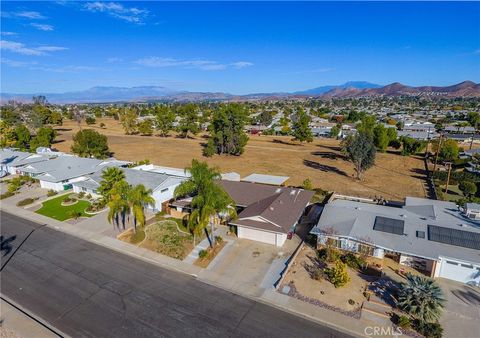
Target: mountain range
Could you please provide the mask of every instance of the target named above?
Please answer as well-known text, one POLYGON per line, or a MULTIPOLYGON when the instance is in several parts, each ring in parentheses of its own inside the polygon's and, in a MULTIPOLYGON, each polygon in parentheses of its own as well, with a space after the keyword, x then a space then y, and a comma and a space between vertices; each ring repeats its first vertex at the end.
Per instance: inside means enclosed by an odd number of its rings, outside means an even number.
POLYGON ((34 95, 45 95, 50 103, 97 103, 120 102, 139 102, 165 100, 176 101, 248 101, 272 99, 312 97, 326 98, 371 97, 414 96, 443 97, 480 97, 480 84, 468 80, 454 85, 441 87, 437 86, 425 86, 417 87, 407 86, 397 82, 384 86, 363 81, 352 81, 339 85, 332 85, 319 87, 306 90, 288 93, 256 93, 244 95, 236 95, 220 92, 194 92, 174 90, 168 88, 157 86, 117 87, 94 87, 87 90, 58 93, 36 93, 28 94, 0 93, 0 102, 6 102, 10 100, 25 102, 30 102, 34 95))

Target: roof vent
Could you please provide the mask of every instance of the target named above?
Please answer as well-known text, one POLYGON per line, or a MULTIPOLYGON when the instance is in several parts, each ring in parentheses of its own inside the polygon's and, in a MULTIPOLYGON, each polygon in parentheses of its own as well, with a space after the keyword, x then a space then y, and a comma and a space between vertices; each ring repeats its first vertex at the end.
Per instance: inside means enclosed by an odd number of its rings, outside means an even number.
POLYGON ((290 190, 290 195, 294 196, 293 195, 297 192, 294 190, 293 190, 291 192, 290 190))
POLYGON ((275 192, 278 193, 279 193, 283 190, 281 188, 277 188, 275 192))

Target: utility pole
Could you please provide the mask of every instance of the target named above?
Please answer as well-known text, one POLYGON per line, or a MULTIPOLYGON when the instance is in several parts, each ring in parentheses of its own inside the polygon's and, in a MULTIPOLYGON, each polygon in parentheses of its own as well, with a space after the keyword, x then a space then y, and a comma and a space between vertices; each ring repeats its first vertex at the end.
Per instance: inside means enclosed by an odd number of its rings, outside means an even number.
POLYGON ((444 199, 446 200, 446 196, 448 193, 448 189, 450 177, 452 165, 452 162, 447 162, 446 164, 448 167, 448 171, 446 184, 445 191, 444 199))
POLYGON ((433 175, 435 173, 438 160, 439 153, 441 148, 443 137, 443 133, 441 133, 439 138, 438 147, 436 153, 434 165, 433 171, 433 175))

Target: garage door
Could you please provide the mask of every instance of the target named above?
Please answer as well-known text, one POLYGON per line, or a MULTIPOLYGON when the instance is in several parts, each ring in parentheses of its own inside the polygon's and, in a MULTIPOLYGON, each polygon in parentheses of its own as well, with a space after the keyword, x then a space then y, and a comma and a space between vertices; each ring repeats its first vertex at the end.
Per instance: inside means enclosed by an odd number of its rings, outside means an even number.
POLYGON ((480 267, 468 263, 464 263, 452 260, 443 260, 442 263, 439 276, 445 278, 465 283, 473 281, 480 281, 480 267))
POLYGON ((275 242, 276 237, 275 233, 251 229, 248 228, 238 227, 237 233, 239 238, 242 238, 257 241, 274 245, 276 245, 276 240, 275 242))

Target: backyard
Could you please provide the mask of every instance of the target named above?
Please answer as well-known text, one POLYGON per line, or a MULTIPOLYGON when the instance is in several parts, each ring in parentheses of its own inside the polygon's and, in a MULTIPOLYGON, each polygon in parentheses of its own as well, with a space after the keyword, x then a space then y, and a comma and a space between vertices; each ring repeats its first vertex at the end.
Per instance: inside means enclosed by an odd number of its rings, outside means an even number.
MULTIPOLYGON (((192 158, 200 159, 217 166, 224 172, 234 171, 244 176, 253 172, 289 176, 288 185, 301 185, 306 178, 310 178, 314 187, 339 193, 368 197, 382 196, 388 199, 402 199, 406 196, 426 197, 424 167, 421 157, 402 157, 397 153, 378 153, 376 165, 366 172, 364 181, 353 180, 354 170, 353 165, 345 159, 340 150, 340 141, 332 139, 314 139, 313 143, 303 144, 291 142, 291 136, 267 136, 251 135, 244 154, 240 156, 215 156, 208 158, 202 157, 202 145, 205 141, 204 135, 198 135, 192 138, 178 138, 173 134, 166 138, 155 136, 125 135, 119 122, 109 118, 99 118, 95 125, 82 124, 82 128, 91 128, 107 136, 110 149, 114 152, 114 156, 119 159, 136 161, 148 159, 154 164, 181 168, 190 165, 192 158), (104 123, 106 128, 99 128, 100 123, 104 123)), ((60 151, 70 152, 73 134, 79 130, 78 123, 66 120, 57 130, 58 134, 57 141, 53 146, 60 151)))
POLYGON ((60 221, 64 221, 71 218, 80 217, 89 217, 92 216, 88 214, 84 211, 91 205, 89 201, 80 199, 70 205, 62 205, 62 203, 66 197, 72 194, 65 194, 48 200, 42 203, 42 207, 34 212, 60 221))

